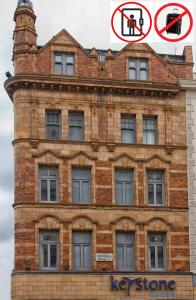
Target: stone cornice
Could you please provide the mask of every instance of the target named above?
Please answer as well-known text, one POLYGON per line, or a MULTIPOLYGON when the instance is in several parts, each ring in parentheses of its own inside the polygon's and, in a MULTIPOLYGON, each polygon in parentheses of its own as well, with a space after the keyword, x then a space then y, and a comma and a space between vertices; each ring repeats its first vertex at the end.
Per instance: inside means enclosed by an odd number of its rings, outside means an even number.
MULTIPOLYGON (((87 141, 79 142, 75 141, 75 142, 67 140, 57 140, 39 139, 23 138, 19 138, 12 141, 13 146, 17 145, 15 144, 24 143, 30 143, 32 147, 33 148, 37 148, 39 143, 50 144, 65 144, 69 145, 69 144, 73 145, 78 145, 91 146, 93 149, 96 143, 95 148, 97 148, 93 151, 97 151, 99 147, 103 146, 107 146, 108 144, 107 142, 99 141, 100 142, 92 141, 87 141)), ((133 148, 158 149, 167 149, 165 150, 172 148, 172 153, 173 151, 174 150, 186 150, 188 146, 184 145, 163 145, 165 144, 160 145, 156 145, 138 144, 131 144, 115 143, 115 142, 111 144, 115 147, 128 147, 133 148)))
POLYGON ((15 203, 12 205, 15 209, 19 209, 28 208, 26 209, 37 208, 39 211, 41 208, 46 210, 49 208, 66 209, 74 209, 78 210, 78 209, 82 210, 82 209, 86 210, 87 209, 92 211, 96 209, 97 210, 109 210, 128 211, 156 211, 165 212, 163 211, 172 212, 187 212, 188 210, 188 206, 181 207, 169 206, 162 206, 134 205, 130 206, 130 205, 119 206, 114 204, 113 205, 85 204, 80 205, 69 203, 51 203, 51 204, 36 202, 31 203, 23 202, 25 203, 20 202, 22 203, 15 203))
POLYGON ((192 79, 193 80, 179 80, 179 83, 182 89, 191 90, 196 90, 196 80, 192 79))
POLYGON ((37 75, 16 75, 5 82, 4 86, 12 101, 13 99, 13 95, 16 90, 21 89, 32 89, 52 91, 72 92, 87 93, 97 93, 101 95, 114 94, 132 96, 145 96, 165 98, 165 97, 174 98, 180 90, 179 84, 158 83, 147 81, 133 81, 127 80, 123 81, 108 79, 83 78, 63 76, 51 75, 49 76, 45 75, 41 76, 37 75))

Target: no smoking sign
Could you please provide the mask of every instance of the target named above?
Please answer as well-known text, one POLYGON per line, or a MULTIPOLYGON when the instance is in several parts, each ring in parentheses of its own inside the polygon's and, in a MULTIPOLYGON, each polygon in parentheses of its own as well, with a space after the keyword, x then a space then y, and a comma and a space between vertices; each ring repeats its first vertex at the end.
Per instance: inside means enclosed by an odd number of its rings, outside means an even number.
POLYGON ((186 6, 181 3, 181 1, 170 3, 161 0, 157 1, 147 1, 143 0, 142 2, 120 2, 116 1, 111 4, 111 42, 115 42, 119 43, 126 42, 160 42, 193 42, 193 19, 194 11, 193 2, 190 0, 186 0, 186 6))

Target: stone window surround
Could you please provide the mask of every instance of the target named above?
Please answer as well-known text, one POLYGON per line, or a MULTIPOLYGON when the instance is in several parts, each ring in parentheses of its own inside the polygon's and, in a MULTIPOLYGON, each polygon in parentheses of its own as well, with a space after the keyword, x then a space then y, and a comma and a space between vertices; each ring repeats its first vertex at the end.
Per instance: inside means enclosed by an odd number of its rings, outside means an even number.
MULTIPOLYGON (((39 244, 39 237, 40 231, 45 230, 57 230, 59 233, 59 271, 73 271, 72 242, 72 233, 74 230, 81 231, 92 231, 92 271, 96 271, 96 250, 97 246, 96 241, 97 223, 92 220, 91 218, 86 215, 76 215, 72 220, 63 222, 56 217, 51 215, 46 215, 40 219, 35 222, 35 241, 36 239, 35 247, 36 269, 40 269, 39 244), (66 231, 69 237, 69 259, 68 257, 69 265, 64 266, 63 262, 63 255, 64 235, 66 231)), ((111 227, 113 255, 113 270, 117 270, 116 251, 116 232, 120 231, 123 232, 133 232, 135 237, 135 270, 140 272, 140 259, 142 258, 145 263, 145 271, 149 271, 148 262, 148 237, 150 232, 159 233, 165 233, 166 255, 166 271, 171 271, 171 252, 170 245, 171 235, 170 228, 171 224, 167 222, 163 219, 158 217, 152 218, 147 222, 143 223, 138 222, 130 217, 119 217, 116 221, 111 223, 111 227), (139 249, 144 248, 145 257, 139 257, 139 249), (140 245, 140 234, 144 234, 144 241, 143 246, 140 245)))
MULTIPOLYGON (((142 170, 143 178, 143 183, 142 187, 144 191, 144 195, 145 205, 149 206, 148 201, 147 171, 150 170, 160 171, 164 171, 164 178, 165 196, 163 208, 170 205, 169 196, 169 167, 170 161, 165 161, 160 158, 156 157, 141 163, 138 160, 131 157, 122 155, 118 157, 113 161, 111 166, 112 174, 112 204, 116 206, 115 195, 115 169, 129 169, 133 170, 133 184, 134 206, 139 205, 138 192, 139 187, 138 176, 138 172, 142 170)), ((91 205, 96 204, 95 170, 96 170, 94 157, 85 156, 83 153, 78 153, 78 155, 71 157, 67 160, 68 164, 68 198, 69 204, 72 204, 72 167, 86 168, 90 168, 91 172, 91 198, 92 200, 91 205)), ((53 166, 57 166, 59 171, 59 176, 58 178, 59 186, 58 190, 59 194, 59 199, 57 203, 61 202, 64 197, 62 185, 64 176, 63 175, 63 170, 64 158, 55 157, 50 153, 46 152, 43 156, 35 158, 35 182, 38 182, 35 186, 35 190, 36 200, 41 203, 39 199, 39 166, 42 165, 53 166)))
POLYGON ((78 70, 78 61, 77 52, 77 48, 70 46, 67 45, 65 46, 52 45, 51 48, 51 74, 52 74, 56 76, 65 76, 72 77, 77 76, 78 70), (74 75, 56 75, 55 72, 55 54, 58 53, 72 53, 74 56, 74 75))
POLYGON ((134 53, 134 57, 133 57, 131 52, 127 51, 126 53, 125 51, 126 59, 126 76, 127 80, 131 81, 131 79, 129 79, 129 60, 130 58, 141 59, 147 59, 148 61, 147 60, 148 66, 148 80, 146 81, 151 81, 152 79, 152 54, 150 53, 142 52, 138 51, 137 54, 135 51, 134 53))
MULTIPOLYGON (((46 137, 46 127, 45 116, 47 111, 57 111, 57 105, 58 107, 58 111, 62 112, 61 113, 61 119, 60 140, 59 138, 58 141, 65 140, 69 141, 68 115, 69 111, 82 112, 84 113, 84 117, 83 136, 83 140, 79 142, 81 143, 87 141, 91 139, 91 134, 93 133, 89 133, 88 128, 91 128, 92 117, 88 118, 89 112, 89 111, 88 107, 80 104, 76 105, 64 105, 57 103, 53 102, 55 103, 53 104, 40 105, 40 112, 41 114, 39 122, 40 125, 38 129, 38 136, 40 136, 40 138, 48 140, 46 137), (41 128, 41 124, 45 124, 44 126, 44 130, 43 132, 39 132, 39 128, 41 128)), ((51 138, 50 141, 52 141, 51 138)))

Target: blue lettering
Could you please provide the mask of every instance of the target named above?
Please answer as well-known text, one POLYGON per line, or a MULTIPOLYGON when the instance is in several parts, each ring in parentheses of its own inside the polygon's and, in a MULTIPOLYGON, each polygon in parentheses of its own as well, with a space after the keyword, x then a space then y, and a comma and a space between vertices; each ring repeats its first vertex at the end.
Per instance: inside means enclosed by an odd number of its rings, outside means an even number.
POLYGON ((143 288, 142 283, 142 279, 141 278, 137 278, 136 282, 135 280, 136 286, 136 290, 138 291, 142 290, 142 286, 143 288))
POLYGON ((116 279, 115 281, 112 275, 111 278, 111 289, 114 290, 119 290, 118 283, 118 282, 116 279))
POLYGON ((159 283, 159 290, 167 290, 167 282, 164 280, 160 280, 159 283))
POLYGON ((149 282, 149 289, 153 291, 157 290, 159 287, 159 285, 157 281, 155 280, 153 280, 149 282))
POLYGON ((176 283, 174 280, 170 280, 168 283, 168 289, 171 290, 175 290, 176 286, 175 287, 176 283))
POLYGON ((125 287, 127 283, 127 281, 125 280, 121 280, 119 283, 119 289, 122 290, 127 290, 127 288, 125 287))

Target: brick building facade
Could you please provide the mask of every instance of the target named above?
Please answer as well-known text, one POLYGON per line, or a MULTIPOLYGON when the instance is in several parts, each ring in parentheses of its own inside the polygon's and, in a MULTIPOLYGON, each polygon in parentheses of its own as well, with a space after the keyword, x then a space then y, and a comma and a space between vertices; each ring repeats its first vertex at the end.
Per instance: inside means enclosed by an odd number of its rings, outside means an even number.
POLYGON ((190 46, 185 47, 182 56, 158 55, 148 44, 129 44, 120 51, 89 49, 85 49, 64 29, 43 46, 38 46, 35 25, 36 18, 31 3, 27 1, 19 1, 14 17, 15 22, 13 59, 15 71, 14 76, 6 81, 5 87, 14 105, 15 123, 14 151, 15 163, 15 265, 12 277, 12 299, 16 300, 59 299, 179 299, 184 300, 193 299, 192 275, 190 271, 187 175, 186 120, 186 102, 185 91, 179 86, 179 79, 192 79, 192 50, 190 46), (134 279, 129 288, 129 280, 124 277, 134 279))

